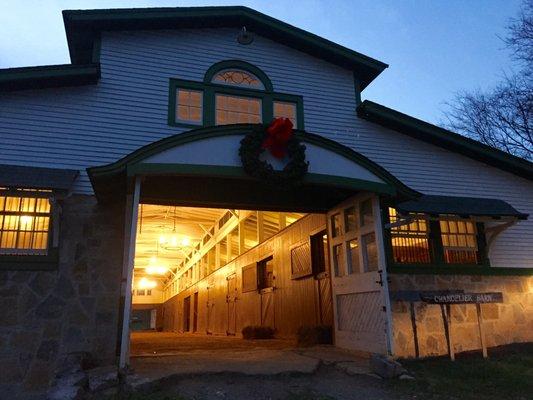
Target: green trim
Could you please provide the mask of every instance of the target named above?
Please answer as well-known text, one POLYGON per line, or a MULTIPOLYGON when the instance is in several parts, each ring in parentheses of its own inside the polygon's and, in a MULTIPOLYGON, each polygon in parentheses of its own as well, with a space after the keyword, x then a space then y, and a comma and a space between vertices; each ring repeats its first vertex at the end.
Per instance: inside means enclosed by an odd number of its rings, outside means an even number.
POLYGON ((273 86, 271 81, 265 73, 259 68, 247 62, 240 60, 226 60, 214 64, 209 68, 205 74, 203 82, 206 84, 212 83, 212 79, 219 71, 227 69, 241 69, 246 71, 254 75, 259 78, 267 92, 273 92, 273 86))
POLYGON ((120 9, 78 10, 64 10, 63 16, 71 60, 76 64, 89 62, 95 36, 102 31, 199 28, 214 27, 230 27, 240 28, 245 25, 249 31, 342 67, 355 71, 361 80, 361 91, 386 68, 386 64, 367 56, 249 8, 240 6, 230 6, 228 7, 199 7, 120 9))
POLYGON ((479 142, 407 115, 370 101, 366 100, 357 108, 358 115, 362 118, 415 138, 461 154, 468 157, 485 163, 530 180, 533 180, 533 163, 479 142))
MULTIPOLYGON (((59 263, 59 256, 58 249, 50 249, 48 255, 0 255, 0 270, 57 270, 59 263)), ((50 231, 50 236, 53 234, 50 231)))
POLYGON ((357 107, 362 103, 361 96, 361 85, 360 81, 356 75, 355 73, 353 74, 354 84, 355 99, 356 107, 357 107))
POLYGON ((397 265, 389 266, 388 272, 395 274, 416 274, 439 275, 471 275, 516 276, 533 276, 533 268, 507 268, 483 266, 447 265, 438 265, 432 264, 427 266, 413 265, 397 265))
POLYGON ((67 86, 76 86, 96 84, 100 76, 100 66, 96 63, 82 65, 72 65, 68 64, 62 65, 0 69, 0 91, 8 91, 32 89, 37 89, 67 86))
POLYGON ((303 96, 252 89, 241 88, 232 86, 193 81, 174 78, 170 78, 169 84, 167 121, 170 126, 197 128, 206 126, 215 126, 215 97, 217 93, 236 96, 257 98, 261 99, 263 122, 267 123, 273 119, 273 104, 275 101, 290 102, 296 104, 297 129, 304 130, 303 96), (203 92, 203 107, 202 124, 196 124, 188 123, 176 120, 176 91, 180 88, 201 91, 203 92))
MULTIPOLYGON (((244 171, 242 167, 230 166, 183 164, 152 163, 138 163, 127 167, 127 176, 131 177, 137 175, 162 175, 166 174, 185 175, 198 175, 202 176, 234 178, 253 180, 244 171)), ((304 183, 315 184, 357 190, 365 190, 388 195, 395 195, 396 191, 394 187, 390 185, 353 178, 312 173, 308 173, 303 180, 304 183)))
MULTIPOLYGON (((196 129, 169 137, 145 146, 131 153, 125 157, 113 163, 104 166, 87 168, 87 171, 96 194, 116 189, 117 185, 110 187, 108 183, 110 179, 114 181, 115 177, 122 181, 121 176, 125 176, 129 172, 141 167, 134 166, 151 156, 172 148, 192 142, 216 137, 242 135, 249 133, 257 125, 249 124, 237 124, 233 125, 214 126, 196 129)), ((395 194, 400 197, 407 198, 414 198, 421 194, 409 188, 380 166, 352 149, 332 140, 313 134, 299 130, 295 134, 304 143, 312 144, 334 152, 360 165, 374 174, 386 183, 382 185, 378 184, 372 186, 379 192, 384 193, 395 194)), ((336 180, 335 185, 344 185, 350 183, 352 187, 362 184, 354 180, 349 182, 341 178, 342 182, 336 180)), ((312 178, 323 181, 327 178, 316 175, 312 178)), ((221 171, 225 168, 215 167, 221 171)), ((166 173, 173 173, 167 169, 166 173)), ((365 181, 366 188, 369 183, 365 181)))

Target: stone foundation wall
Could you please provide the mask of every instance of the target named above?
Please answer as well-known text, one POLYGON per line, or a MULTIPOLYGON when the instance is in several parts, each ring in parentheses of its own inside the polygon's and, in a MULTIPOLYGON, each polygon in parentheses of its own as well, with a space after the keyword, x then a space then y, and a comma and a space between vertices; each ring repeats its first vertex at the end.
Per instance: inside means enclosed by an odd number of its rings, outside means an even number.
MULTIPOLYGON (((533 277, 529 276, 443 275, 422 275, 390 274, 391 282, 390 291, 411 290, 421 291, 428 290, 463 290, 467 292, 502 292, 504 302, 500 304, 482 304, 481 309, 484 323, 486 342, 489 347, 512 343, 533 341, 533 277)), ((414 302, 420 357, 443 355, 448 353, 442 315, 440 306, 418 302, 414 302)), ((451 305, 452 322, 451 327, 455 352, 481 349, 477 320, 476 306, 473 304, 451 305)), ((393 314, 394 348, 395 355, 402 357, 415 357, 415 349, 409 302, 401 301, 392 301, 393 314)))
POLYGON ((43 398, 55 375, 57 368, 62 365, 68 355, 75 352, 88 352, 96 364, 114 363, 116 359, 117 329, 118 322, 123 251, 124 213, 123 205, 99 206, 94 197, 76 195, 66 199, 62 204, 60 239, 60 257, 58 269, 53 271, 0 271, 0 397, 13 399, 30 398, 43 398))

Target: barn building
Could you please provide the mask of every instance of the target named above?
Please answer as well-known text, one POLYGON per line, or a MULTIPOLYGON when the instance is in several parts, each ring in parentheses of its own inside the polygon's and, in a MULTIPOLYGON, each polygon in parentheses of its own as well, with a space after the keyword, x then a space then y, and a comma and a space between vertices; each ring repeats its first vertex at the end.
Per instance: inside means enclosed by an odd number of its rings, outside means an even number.
MULTIPOLYGON (((244 329, 271 328, 276 337, 294 339, 305 327, 329 333, 333 344, 346 349, 408 357, 445 354, 449 351, 441 319, 442 308, 422 301, 426 293, 502 293, 502 302, 480 305, 487 346, 533 340, 533 226, 533 163, 362 98, 363 91, 388 65, 246 7, 207 7, 63 11, 71 64, 0 69, 0 375, 0 393, 37 393, 47 391, 59 366, 73 353, 89 353, 97 364, 129 365, 130 334, 136 330, 194 335, 225 335, 240 338, 244 329)), ((453 351, 480 349, 475 305, 461 303, 446 315, 454 335, 453 351)))

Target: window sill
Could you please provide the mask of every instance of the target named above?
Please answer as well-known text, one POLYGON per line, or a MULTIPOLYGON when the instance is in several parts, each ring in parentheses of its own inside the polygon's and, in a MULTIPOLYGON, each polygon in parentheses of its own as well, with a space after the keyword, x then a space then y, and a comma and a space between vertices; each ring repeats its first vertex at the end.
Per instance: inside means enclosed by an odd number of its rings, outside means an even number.
POLYGON ((29 271, 51 271, 57 269, 59 260, 57 252, 53 252, 52 254, 46 255, 0 255, 0 270, 29 271))
POLYGON ((415 265, 411 264, 401 265, 395 264, 388 267, 388 272, 392 274, 420 274, 443 275, 482 275, 505 276, 533 276, 533 268, 504 268, 492 267, 485 265, 438 265, 434 264, 422 265, 415 265))
POLYGON ((184 122, 176 121, 169 121, 168 124, 169 126, 178 127, 188 128, 192 129, 203 128, 205 124, 201 123, 197 124, 184 122))

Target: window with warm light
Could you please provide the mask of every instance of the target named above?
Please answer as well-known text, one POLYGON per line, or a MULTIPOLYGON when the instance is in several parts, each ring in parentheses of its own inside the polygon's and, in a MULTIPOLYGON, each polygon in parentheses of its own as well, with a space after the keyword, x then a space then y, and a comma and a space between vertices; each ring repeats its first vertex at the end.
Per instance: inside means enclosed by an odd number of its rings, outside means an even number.
POLYGON ((475 224, 469 221, 453 220, 439 220, 440 226, 442 242, 444 253, 444 258, 446 263, 470 263, 474 264, 477 263, 477 245, 475 224))
POLYGON ((44 255, 48 254, 50 236, 51 220, 51 204, 46 192, 25 190, 17 190, 13 191, 6 191, 0 192, 0 254, 5 255, 44 255))
POLYGON ((297 116, 297 105, 294 103, 286 102, 274 101, 273 106, 274 118, 281 118, 279 117, 288 118, 293 124, 294 128, 298 129, 297 116))
POLYGON ((274 92, 272 83, 266 74, 256 67, 242 61, 226 61, 215 64, 206 72, 203 82, 185 80, 176 78, 170 78, 168 124, 176 126, 209 126, 246 123, 268 123, 275 118, 284 117, 290 119, 296 129, 303 129, 303 101, 302 96, 274 92))
POLYGON ((446 215, 431 218, 427 215, 421 214, 414 214, 402 216, 393 208, 388 209, 390 228, 389 232, 391 260, 394 264, 442 265, 488 264, 488 260, 484 250, 485 246, 479 243, 485 243, 484 224, 467 219, 452 215, 446 215))
POLYGON ((261 99, 249 97, 241 97, 218 94, 216 96, 216 125, 220 125, 242 123, 258 123, 262 122, 261 109, 261 99))
MULTIPOLYGON (((429 234, 428 223, 424 217, 420 215, 420 218, 414 219, 411 223, 398 226, 391 227, 391 236, 394 262, 401 263, 428 263, 432 260, 430 259, 429 240, 429 234)), ((397 213, 394 208, 389 208, 390 223, 395 224, 399 221, 397 213)))
POLYGON ((202 123, 203 92, 198 90, 190 90, 179 88, 176 92, 176 120, 187 123, 200 124, 202 123))

